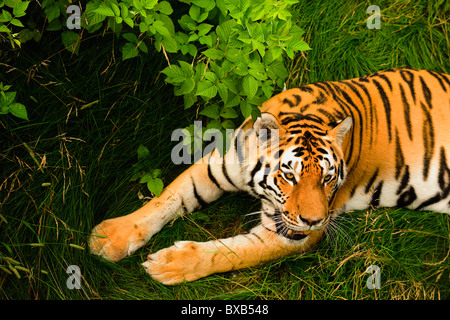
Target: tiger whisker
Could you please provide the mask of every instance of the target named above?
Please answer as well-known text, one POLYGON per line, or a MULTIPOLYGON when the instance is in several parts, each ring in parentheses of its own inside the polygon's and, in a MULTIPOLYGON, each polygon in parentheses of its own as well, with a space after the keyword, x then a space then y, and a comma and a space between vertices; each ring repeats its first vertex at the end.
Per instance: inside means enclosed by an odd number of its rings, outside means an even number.
POLYGON ((336 250, 338 245, 342 245, 343 242, 345 244, 353 247, 354 243, 349 233, 353 233, 353 229, 349 226, 339 222, 342 222, 338 220, 345 220, 351 224, 353 224, 353 221, 347 217, 339 216, 334 218, 329 221, 328 226, 325 230, 326 236, 327 234, 327 239, 330 243, 334 244, 336 250))
POLYGON ((245 214, 244 216, 250 216, 259 214, 264 213, 266 213, 266 211, 260 210, 258 211, 256 211, 245 214))

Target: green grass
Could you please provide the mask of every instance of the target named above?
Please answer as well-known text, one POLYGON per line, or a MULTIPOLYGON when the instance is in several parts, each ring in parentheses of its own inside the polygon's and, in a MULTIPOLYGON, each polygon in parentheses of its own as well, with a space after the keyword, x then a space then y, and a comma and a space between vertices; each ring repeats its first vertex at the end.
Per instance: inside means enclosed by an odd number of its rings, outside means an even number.
MULTIPOLYGON (((258 210, 258 202, 243 194, 227 195, 207 208, 169 224, 142 249, 117 264, 103 261, 88 253, 87 242, 91 228, 104 219, 124 215, 140 207, 144 200, 138 200, 138 192, 151 196, 142 185, 129 181, 133 174, 133 165, 137 163, 137 147, 143 143, 153 155, 142 165, 149 169, 160 168, 166 185, 186 168, 173 165, 170 160, 171 132, 192 123, 196 116, 183 110, 183 101, 173 95, 172 87, 165 84, 158 72, 166 66, 165 58, 156 52, 125 62, 119 61, 117 47, 111 48, 113 36, 95 37, 83 42, 78 58, 62 50, 59 35, 46 34, 41 44, 26 44, 18 56, 2 56, 0 81, 13 85, 19 101, 28 107, 30 121, 22 121, 9 116, 0 116, 0 202, 0 264, 9 270, 8 263, 17 263, 30 271, 19 270, 20 279, 13 273, 0 270, 0 299, 450 299, 449 233, 450 220, 448 215, 429 212, 416 212, 399 209, 382 209, 348 213, 341 218, 338 230, 310 252, 249 269, 217 275, 172 287, 163 286, 147 276, 140 265, 150 251, 155 252, 179 240, 210 240, 207 230, 217 237, 229 236, 246 230, 256 223, 247 213, 258 210), (82 276, 82 290, 69 290, 66 286, 68 265, 80 265, 82 276), (372 264, 381 268, 381 290, 366 289, 366 270, 372 264)), ((306 39, 313 50, 291 62, 289 84, 293 86, 314 81, 345 79, 392 67, 408 66, 450 72, 449 49, 448 12, 426 1, 384 1, 381 30, 368 30, 365 24, 368 2, 350 1, 302 1, 298 6, 300 24, 306 31, 306 39)))

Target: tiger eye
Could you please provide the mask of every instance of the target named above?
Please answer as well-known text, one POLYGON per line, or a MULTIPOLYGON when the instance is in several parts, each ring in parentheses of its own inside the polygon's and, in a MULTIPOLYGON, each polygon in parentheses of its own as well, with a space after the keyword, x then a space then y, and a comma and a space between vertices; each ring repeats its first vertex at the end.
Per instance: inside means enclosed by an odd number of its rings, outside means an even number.
POLYGON ((294 179, 294 174, 290 173, 285 173, 285 177, 290 180, 294 179))

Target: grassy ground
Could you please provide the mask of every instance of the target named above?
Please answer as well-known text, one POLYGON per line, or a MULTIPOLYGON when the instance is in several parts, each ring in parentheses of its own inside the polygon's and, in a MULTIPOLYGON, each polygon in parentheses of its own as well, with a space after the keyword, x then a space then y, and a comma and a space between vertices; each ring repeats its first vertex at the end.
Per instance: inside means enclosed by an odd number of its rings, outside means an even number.
MULTIPOLYGON (((167 288, 148 277, 140 265, 150 251, 154 252, 179 240, 209 240, 207 230, 217 237, 229 236, 247 229, 255 223, 247 213, 258 210, 258 202, 245 195, 227 195, 201 212, 179 219, 156 235, 145 247, 117 264, 104 262, 86 251, 88 235, 92 227, 103 219, 127 214, 144 204, 137 196, 139 191, 149 196, 143 186, 129 180, 137 163, 137 148, 142 144, 150 149, 153 157, 139 165, 143 168, 161 168, 166 185, 184 169, 170 162, 170 135, 173 130, 190 124, 195 117, 184 112, 182 103, 158 73, 167 63, 162 55, 155 53, 121 63, 111 45, 114 36, 96 37, 83 42, 78 58, 62 50, 60 39, 49 35, 43 43, 26 45, 18 57, 2 57, 0 81, 14 85, 19 101, 27 105, 30 121, 21 121, 9 116, 0 117, 0 215, 0 265, 16 264, 30 271, 18 270, 19 278, 13 273, 0 270, 0 299, 441 299, 450 298, 450 219, 446 214, 406 211, 401 209, 383 209, 352 212, 342 216, 339 229, 312 252, 241 271, 215 275, 190 283, 167 288), (68 265, 79 265, 82 276, 82 290, 69 290, 66 285, 68 265), (366 285, 369 275, 364 272, 372 264, 381 269, 381 289, 369 290, 366 285)), ((338 80, 357 76, 392 67, 408 66, 450 72, 448 11, 430 1, 386 1, 380 6, 382 17, 380 30, 366 28, 368 2, 352 1, 303 1, 298 5, 300 25, 307 31, 306 39, 314 50, 290 63, 290 86, 322 80, 338 80)))

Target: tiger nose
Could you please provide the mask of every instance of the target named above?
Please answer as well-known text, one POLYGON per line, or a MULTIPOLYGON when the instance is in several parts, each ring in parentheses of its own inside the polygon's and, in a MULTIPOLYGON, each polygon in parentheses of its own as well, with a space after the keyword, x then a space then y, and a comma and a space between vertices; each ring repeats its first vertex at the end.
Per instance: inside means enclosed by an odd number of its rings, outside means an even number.
POLYGON ((308 218, 304 218, 299 215, 299 219, 303 222, 309 225, 309 226, 313 226, 319 224, 323 221, 323 218, 318 219, 308 218))

